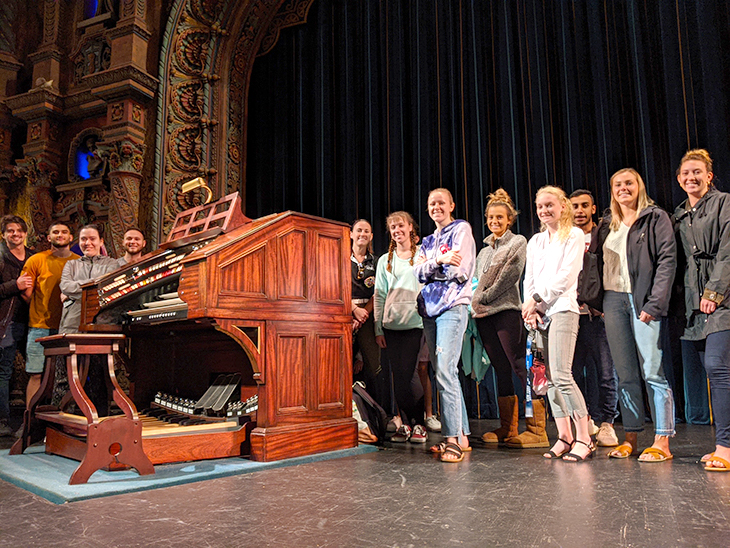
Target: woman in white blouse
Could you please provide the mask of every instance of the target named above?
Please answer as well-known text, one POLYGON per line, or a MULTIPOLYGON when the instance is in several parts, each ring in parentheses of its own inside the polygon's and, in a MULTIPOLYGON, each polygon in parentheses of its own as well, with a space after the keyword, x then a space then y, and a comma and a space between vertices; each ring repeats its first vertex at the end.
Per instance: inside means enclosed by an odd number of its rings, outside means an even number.
POLYGON ((527 246, 524 288, 525 300, 522 309, 523 320, 533 329, 537 327, 538 321, 550 321, 547 329, 546 362, 549 374, 548 397, 558 431, 558 440, 543 457, 574 462, 592 458, 595 451, 588 431, 588 413, 584 399, 572 375, 572 364, 579 323, 579 307, 577 301, 577 280, 582 267, 585 244, 583 231, 573 227, 571 203, 562 189, 551 186, 545 186, 538 190, 536 197, 536 210, 541 223, 541 232, 532 237, 527 246), (571 418, 575 426, 575 437, 572 430, 571 418))

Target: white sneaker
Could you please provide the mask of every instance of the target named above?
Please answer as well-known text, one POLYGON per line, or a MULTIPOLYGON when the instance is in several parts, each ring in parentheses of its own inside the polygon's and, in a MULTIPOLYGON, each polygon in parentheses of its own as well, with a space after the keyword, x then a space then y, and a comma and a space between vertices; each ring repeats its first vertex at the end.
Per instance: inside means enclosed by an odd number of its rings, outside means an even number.
POLYGON ((607 447, 615 447, 619 445, 619 441, 615 432, 613 425, 607 422, 603 422, 600 427, 598 433, 596 437, 596 442, 598 446, 607 447))
POLYGON ((588 435, 593 436, 597 435, 600 429, 596 425, 593 419, 589 419, 588 429, 590 434, 588 435))
POLYGON ((396 432, 402 425, 402 421, 399 415, 395 415, 387 424, 386 429, 387 432, 396 432))
POLYGON ((441 432, 441 423, 436 417, 432 415, 433 416, 426 417, 425 422, 426 429, 432 432, 441 432))

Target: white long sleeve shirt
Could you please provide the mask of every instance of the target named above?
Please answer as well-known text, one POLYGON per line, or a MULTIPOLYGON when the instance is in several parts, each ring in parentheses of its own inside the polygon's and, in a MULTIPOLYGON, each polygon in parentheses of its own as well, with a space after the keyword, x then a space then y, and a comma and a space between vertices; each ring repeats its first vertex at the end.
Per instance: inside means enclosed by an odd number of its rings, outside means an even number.
POLYGON ((556 235, 551 243, 549 232, 546 230, 535 235, 531 238, 527 246, 524 288, 525 299, 537 293, 542 299, 548 316, 557 312, 571 311, 579 314, 579 307, 577 301, 577 285, 578 277, 582 269, 585 249, 584 233, 579 229, 573 226, 566 241, 559 241, 556 235))

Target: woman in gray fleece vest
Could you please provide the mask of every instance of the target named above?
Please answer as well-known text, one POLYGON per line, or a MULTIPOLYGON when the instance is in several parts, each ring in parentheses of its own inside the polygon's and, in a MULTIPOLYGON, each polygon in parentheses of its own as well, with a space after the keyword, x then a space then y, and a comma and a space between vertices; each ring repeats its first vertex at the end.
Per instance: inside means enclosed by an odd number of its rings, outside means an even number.
POLYGON ((498 389, 498 402, 501 426, 494 431, 485 433, 481 439, 486 443, 507 445, 513 447, 549 447, 549 442, 545 432, 545 406, 540 398, 534 397, 534 416, 526 420, 527 431, 518 436, 518 401, 512 377, 513 371, 521 381, 523 391, 526 386, 526 338, 521 315, 520 280, 525 266, 527 241, 522 235, 514 234, 510 229, 516 219, 517 212, 509 195, 501 188, 489 195, 485 214, 487 226, 492 233, 484 240, 485 246, 478 254, 475 275, 479 281, 472 300, 472 310, 481 339, 496 373, 498 389))

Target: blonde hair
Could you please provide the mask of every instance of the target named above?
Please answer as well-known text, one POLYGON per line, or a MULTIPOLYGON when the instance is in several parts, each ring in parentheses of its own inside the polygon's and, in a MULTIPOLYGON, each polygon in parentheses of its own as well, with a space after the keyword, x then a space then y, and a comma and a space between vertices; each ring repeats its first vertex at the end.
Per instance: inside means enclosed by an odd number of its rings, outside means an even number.
MULTIPOLYGON (((437 192, 441 192, 447 195, 451 204, 455 203, 453 197, 451 193, 448 189, 440 187, 441 188, 436 188, 431 190, 428 195, 427 201, 430 200, 430 196, 435 193, 437 192)), ((453 211, 450 215, 450 219, 454 220, 453 211)))
POLYGON ((643 179, 635 169, 631 168, 623 168, 614 173, 610 178, 609 187, 611 199, 610 207, 612 218, 609 226, 612 231, 618 230, 623 219, 623 217, 620 205, 615 199, 613 188, 614 179, 619 175, 623 173, 630 173, 636 178, 638 185, 637 216, 647 207, 654 204, 653 200, 648 197, 643 179))
POLYGON ((488 214, 490 207, 500 206, 505 207, 508 213, 509 226, 511 227, 514 223, 519 212, 514 207, 512 199, 504 189, 500 188, 487 196, 488 202, 485 211, 485 218, 488 214))
MULTIPOLYGON (((568 238, 573 225, 573 211, 572 204, 563 190, 558 187, 548 185, 540 188, 536 194, 536 200, 543 194, 550 194, 556 198, 563 206, 563 210, 559 219, 557 234, 559 241, 564 241, 568 238)), ((541 231, 547 230, 547 226, 541 222, 541 231)))
MULTIPOLYGON (((704 163, 708 173, 713 173, 713 161, 709 153, 706 149, 691 149, 684 154, 676 171, 676 176, 679 176, 683 164, 688 161, 700 161, 704 163)), ((712 181, 710 181, 709 186, 713 185, 712 181)))
POLYGON ((398 219, 401 219, 412 226, 409 235, 411 256, 409 262, 413 267, 418 238, 416 232, 415 223, 411 215, 404 211, 397 211, 390 214, 386 219, 386 227, 390 240, 388 252, 387 267, 387 272, 392 272, 392 256, 397 246, 396 242, 392 239, 390 232, 390 223, 398 219))

